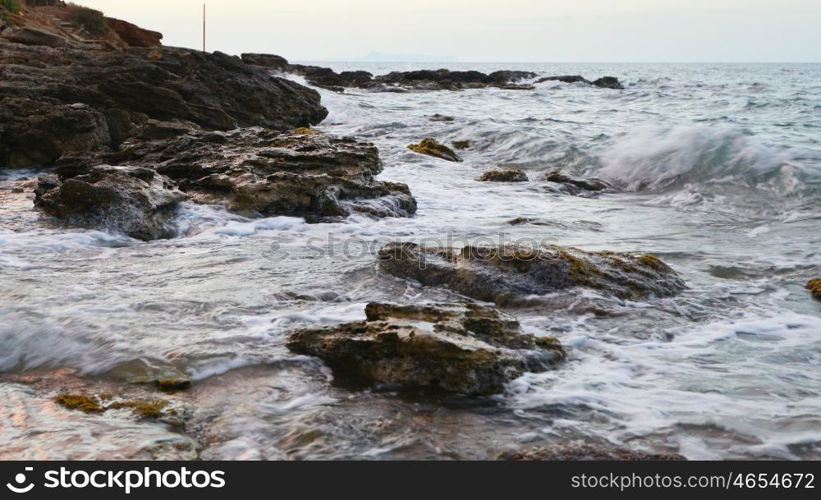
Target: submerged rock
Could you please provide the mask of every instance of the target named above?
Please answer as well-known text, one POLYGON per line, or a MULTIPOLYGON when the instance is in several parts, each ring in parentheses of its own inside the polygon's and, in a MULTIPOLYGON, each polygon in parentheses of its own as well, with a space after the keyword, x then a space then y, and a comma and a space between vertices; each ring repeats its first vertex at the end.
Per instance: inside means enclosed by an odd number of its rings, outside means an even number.
POLYGON ((542 447, 531 448, 519 451, 502 453, 498 458, 499 460, 522 461, 683 461, 687 458, 677 454, 657 454, 613 447, 609 445, 600 446, 585 444, 556 444, 542 447))
POLYGON ((86 413, 104 413, 110 410, 130 409, 136 418, 143 419, 157 420, 167 416, 165 411, 169 404, 167 400, 125 400, 109 394, 103 395, 69 394, 60 394, 54 398, 54 402, 66 409, 80 411, 86 413), (105 402, 113 399, 117 399, 107 404, 105 402))
POLYGON ((164 392, 173 393, 188 390, 192 384, 192 379, 181 377, 166 377, 157 379, 154 381, 154 385, 160 390, 164 392))
POLYGON ((821 278, 811 280, 807 283, 806 288, 810 291, 814 298, 821 300, 821 278))
POLYGON ((545 175, 544 180, 550 182, 572 186, 570 191, 578 191, 572 188, 573 187, 583 190, 596 192, 597 191, 602 191, 608 188, 610 186, 603 181, 598 179, 582 179, 576 178, 556 170, 550 172, 545 175))
POLYGON ((610 76, 606 76, 596 80, 592 82, 592 85, 597 87, 604 88, 620 90, 624 88, 618 79, 618 78, 610 76))
POLYGON ((170 222, 180 201, 187 199, 186 195, 178 191, 171 180, 147 168, 102 165, 90 168, 58 170, 57 174, 41 177, 36 192, 35 205, 47 214, 58 218, 73 226, 102 229, 120 232, 137 239, 148 240, 174 237, 176 233, 170 222))
POLYGON ((560 76, 556 76, 544 77, 537 80, 536 83, 541 83, 549 81, 560 81, 566 83, 582 83, 600 88, 615 89, 624 89, 618 78, 610 76, 606 76, 593 81, 588 80, 580 75, 562 75, 560 76))
POLYGON ((525 172, 519 169, 509 169, 505 170, 494 170, 486 172, 478 178, 479 181, 486 182, 527 182, 529 179, 525 172))
POLYGON ((580 83, 591 84, 591 82, 583 77, 579 75, 563 75, 557 76, 543 77, 537 80, 536 79, 536 83, 543 83, 549 81, 559 81, 565 83, 580 83))
POLYGON ((651 295, 660 296, 674 295, 684 288, 684 284, 675 271, 653 256, 610 252, 588 252, 573 248, 550 245, 531 247, 508 245, 497 247, 467 246, 461 249, 446 247, 423 247, 413 243, 390 243, 378 252, 379 266, 384 272, 429 286, 443 286, 466 296, 503 305, 526 302, 533 295, 542 295, 578 287, 590 288, 625 299, 637 299, 651 295))
POLYGON ((515 318, 502 312, 475 304, 417 304, 407 305, 370 303, 366 309, 366 321, 314 329, 300 330, 290 335, 287 345, 294 353, 316 356, 326 361, 336 373, 363 379, 370 382, 410 388, 426 387, 464 394, 489 394, 501 392, 506 382, 521 376, 525 371, 538 372, 546 371, 565 358, 565 351, 555 339, 524 334, 515 318))
MULTIPOLYGON (((230 211, 247 216, 263 216, 282 215, 302 216, 312 221, 345 217, 355 212, 366 213, 378 217, 406 217, 416 212, 416 203, 406 185, 374 180, 383 168, 378 151, 371 143, 317 133, 311 129, 299 129, 285 133, 257 128, 250 128, 229 133, 201 132, 193 131, 168 140, 126 143, 120 152, 101 155, 92 161, 148 167, 171 179, 197 203, 225 203, 230 211)), ((84 165, 90 161, 83 157, 63 160, 60 169, 70 169, 73 164, 84 165)))
POLYGON ((452 146, 456 149, 460 150, 464 150, 470 148, 472 144, 472 142, 468 140, 460 140, 458 141, 454 141, 452 142, 452 146))
POLYGON ((398 72, 392 72, 388 74, 375 77, 374 82, 388 85, 392 85, 411 90, 458 90, 475 88, 496 87, 506 89, 519 89, 524 86, 515 85, 517 81, 535 77, 535 73, 520 71, 498 71, 488 75, 478 71, 453 71, 444 69, 436 70, 421 70, 398 72))
POLYGON ((417 144, 411 144, 407 148, 415 152, 453 162, 460 162, 462 161, 461 157, 448 147, 431 138, 427 138, 417 144))

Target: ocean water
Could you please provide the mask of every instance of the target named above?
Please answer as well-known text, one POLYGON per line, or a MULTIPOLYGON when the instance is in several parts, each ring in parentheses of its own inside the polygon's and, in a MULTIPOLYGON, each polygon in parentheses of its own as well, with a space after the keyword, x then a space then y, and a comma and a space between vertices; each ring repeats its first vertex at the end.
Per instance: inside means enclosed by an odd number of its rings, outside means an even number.
MULTIPOLYGON (((0 185, 0 357, 0 391, 0 457, 138 457, 147 444, 170 439, 160 424, 135 424, 118 417, 79 418, 52 408, 49 391, 3 380, 30 374, 71 372, 87 380, 131 381, 161 374, 186 373, 198 381, 189 395, 193 431, 205 459, 361 458, 372 459, 487 458, 510 448, 579 441, 682 454, 691 459, 821 459, 821 306, 803 287, 821 273, 821 65, 643 64, 449 64, 450 69, 524 69, 547 75, 618 76, 627 88, 623 92, 549 81, 526 91, 491 89, 406 94, 320 91, 330 114, 319 130, 373 141, 386 165, 380 179, 408 183, 420 206, 415 218, 374 220, 356 215, 343 223, 308 224, 296 218, 243 219, 217 207, 185 205, 176 220, 185 237, 147 243, 98 231, 66 229, 32 211, 31 195, 10 192, 37 172, 4 172, 0 185), (367 301, 465 300, 445 290, 426 288, 378 273, 374 251, 393 239, 446 244, 540 241, 594 250, 650 252, 676 268, 689 288, 677 297, 629 302, 583 290, 546 297, 544 306, 512 311, 530 334, 557 336, 569 349, 569 360, 559 370, 515 379, 501 396, 480 400, 399 394, 338 386, 320 361, 291 355, 283 345, 290 329, 362 319, 367 301), (593 198, 559 193, 538 178, 555 169, 612 182, 619 190, 593 198), (473 142, 458 164, 417 155, 405 147, 426 137, 473 142), (517 184, 480 183, 475 178, 500 165, 525 169, 532 182, 517 184), (509 225, 517 216, 539 219, 540 225, 509 225), (454 117, 449 123, 429 120, 435 113, 454 117)), ((335 69, 364 69, 377 73, 423 67, 418 64, 334 64, 335 69)))

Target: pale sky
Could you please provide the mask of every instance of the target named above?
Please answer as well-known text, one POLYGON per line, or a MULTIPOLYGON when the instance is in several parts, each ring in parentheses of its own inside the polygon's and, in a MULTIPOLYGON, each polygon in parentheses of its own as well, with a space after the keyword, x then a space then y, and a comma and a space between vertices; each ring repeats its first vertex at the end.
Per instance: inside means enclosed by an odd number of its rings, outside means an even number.
MULTIPOLYGON (((295 61, 355 58, 372 52, 456 57, 459 61, 508 62, 821 62, 821 0, 412 0, 208 0, 208 50, 220 50, 227 53, 256 52, 275 53, 295 61)), ((77 3, 164 33, 166 45, 200 47, 202 0, 73 0, 77 3)))

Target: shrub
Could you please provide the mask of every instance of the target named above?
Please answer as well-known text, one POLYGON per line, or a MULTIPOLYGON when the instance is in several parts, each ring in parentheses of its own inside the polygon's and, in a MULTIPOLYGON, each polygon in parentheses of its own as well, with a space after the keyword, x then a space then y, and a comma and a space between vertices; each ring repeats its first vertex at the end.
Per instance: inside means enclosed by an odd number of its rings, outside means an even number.
POLYGON ((74 25, 83 29, 90 34, 95 35, 102 35, 108 32, 110 28, 105 18, 103 13, 97 10, 73 4, 69 4, 71 8, 69 18, 74 25))
POLYGON ((20 12, 20 5, 18 0, 0 0, 0 7, 4 8, 9 11, 16 14, 20 12))

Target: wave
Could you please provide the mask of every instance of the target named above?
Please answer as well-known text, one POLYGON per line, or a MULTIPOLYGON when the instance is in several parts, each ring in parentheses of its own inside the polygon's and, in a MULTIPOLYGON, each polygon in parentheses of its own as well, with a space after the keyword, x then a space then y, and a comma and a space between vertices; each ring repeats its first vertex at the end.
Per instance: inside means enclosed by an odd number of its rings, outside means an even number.
POLYGON ((595 175, 613 183, 628 191, 643 192, 668 192, 686 187, 715 185, 754 188, 780 195, 805 194, 816 190, 821 176, 818 168, 811 169, 796 162, 794 152, 788 149, 773 148, 758 141, 755 137, 737 129, 722 127, 678 127, 674 128, 644 128, 628 133, 606 149, 600 156, 600 164, 595 170, 595 175))

